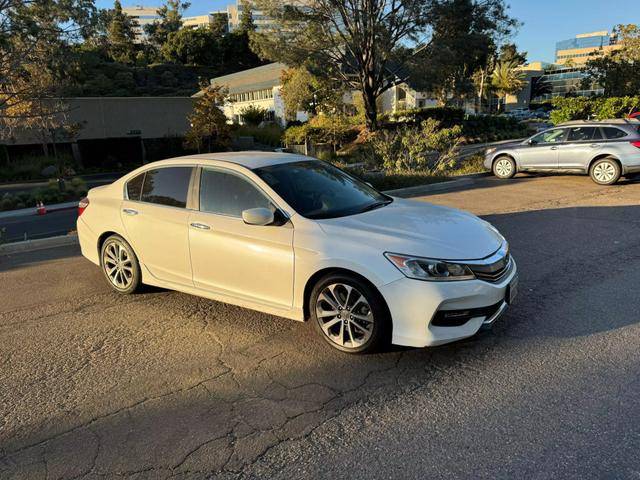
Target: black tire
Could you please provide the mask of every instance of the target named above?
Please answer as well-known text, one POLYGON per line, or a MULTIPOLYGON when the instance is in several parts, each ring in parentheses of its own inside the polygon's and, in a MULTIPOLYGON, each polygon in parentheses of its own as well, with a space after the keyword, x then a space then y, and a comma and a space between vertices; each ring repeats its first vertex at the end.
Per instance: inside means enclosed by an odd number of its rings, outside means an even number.
POLYGON ((309 306, 311 320, 321 337, 333 347, 341 351, 354 354, 361 353, 369 353, 381 350, 390 344, 392 327, 391 318, 386 304, 379 292, 367 283, 354 275, 338 273, 325 275, 316 283, 310 295, 309 306), (329 315, 319 318, 323 306, 331 306, 323 300, 318 305, 318 300, 322 293, 332 287, 339 302, 344 302, 345 308, 336 316, 329 315), (322 326, 337 320, 337 323, 326 332, 322 326), (338 344, 339 334, 343 333, 343 345, 338 344), (347 287, 355 289, 355 293, 347 294, 347 287), (359 301, 358 293, 364 298, 365 302, 359 301), (373 322, 364 319, 371 317, 373 322), (364 340, 368 333, 368 339, 364 340), (369 315, 365 313, 368 309, 369 315))
POLYGON ((514 159, 506 155, 501 155, 494 160, 492 167, 492 172, 497 178, 504 179, 509 179, 514 177, 517 172, 517 167, 514 159), (506 167, 507 163, 511 167, 506 167))
POLYGON ((617 160, 611 157, 606 157, 596 161, 591 165, 589 173, 591 178, 596 184, 603 185, 613 185, 618 181, 621 175, 621 170, 617 160))
POLYGON ((101 269, 109 285, 117 292, 123 294, 131 294, 139 291, 142 286, 142 277, 139 262, 132 248, 126 240, 119 235, 115 234, 108 237, 103 243, 100 250, 100 263, 101 269), (120 270, 119 275, 116 271, 115 277, 108 272, 113 272, 114 267, 120 270), (114 255, 121 260, 118 264, 114 263, 114 255), (123 249, 122 257, 119 249, 123 249))

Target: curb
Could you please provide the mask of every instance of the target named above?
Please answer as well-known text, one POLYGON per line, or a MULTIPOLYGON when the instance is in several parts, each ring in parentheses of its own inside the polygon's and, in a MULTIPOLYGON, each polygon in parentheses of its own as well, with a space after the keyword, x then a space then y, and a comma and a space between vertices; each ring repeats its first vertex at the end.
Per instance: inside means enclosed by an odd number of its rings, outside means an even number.
POLYGON ((0 245, 0 257, 8 255, 34 251, 63 246, 76 245, 78 244, 78 238, 76 233, 67 235, 30 240, 0 245))
POLYGON ((465 175, 455 179, 426 185, 421 185, 392 190, 383 191, 383 193, 393 196, 404 198, 424 195, 429 193, 438 192, 467 185, 473 184, 476 179, 487 177, 490 175, 487 171, 481 173, 465 175))

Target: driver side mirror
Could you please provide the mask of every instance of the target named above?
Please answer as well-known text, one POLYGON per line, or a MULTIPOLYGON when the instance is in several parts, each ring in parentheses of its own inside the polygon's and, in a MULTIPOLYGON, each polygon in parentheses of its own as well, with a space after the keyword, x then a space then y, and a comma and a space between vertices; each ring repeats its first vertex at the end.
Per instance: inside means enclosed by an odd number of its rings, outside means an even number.
POLYGON ((537 144, 538 142, 533 139, 529 139, 527 142, 529 146, 532 146, 537 144))
POLYGON ((270 209, 261 207, 262 208, 257 208, 247 209, 242 212, 242 217, 244 222, 249 225, 265 226, 274 223, 274 213, 270 209))

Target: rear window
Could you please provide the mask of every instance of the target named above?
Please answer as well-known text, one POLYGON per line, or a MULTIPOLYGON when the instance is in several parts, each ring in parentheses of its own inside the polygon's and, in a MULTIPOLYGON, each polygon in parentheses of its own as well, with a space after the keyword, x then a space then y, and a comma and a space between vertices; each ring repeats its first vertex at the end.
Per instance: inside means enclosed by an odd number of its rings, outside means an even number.
POLYGON ((145 173, 142 173, 127 182, 127 187, 126 185, 128 199, 138 201, 140 198, 145 173))
POLYGON ((605 138, 609 140, 622 138, 628 135, 627 134, 627 133, 622 130, 618 128, 612 127, 603 127, 603 132, 605 136, 605 138))
POLYGON ((169 167, 147 171, 144 180, 141 199, 144 202, 176 207, 185 208, 186 206, 189 184, 192 171, 192 167, 169 167))

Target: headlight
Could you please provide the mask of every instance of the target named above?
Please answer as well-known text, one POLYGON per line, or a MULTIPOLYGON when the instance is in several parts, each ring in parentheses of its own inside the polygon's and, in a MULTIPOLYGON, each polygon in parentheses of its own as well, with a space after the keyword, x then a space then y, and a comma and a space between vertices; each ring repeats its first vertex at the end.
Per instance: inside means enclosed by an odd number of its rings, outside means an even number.
POLYGON ((467 265, 447 261, 402 255, 393 253, 384 253, 385 257, 408 278, 429 281, 449 281, 470 280, 475 278, 474 274, 467 265))
POLYGON ((488 155, 496 151, 497 149, 497 147, 491 147, 493 148, 489 148, 485 150, 485 155, 488 155))

